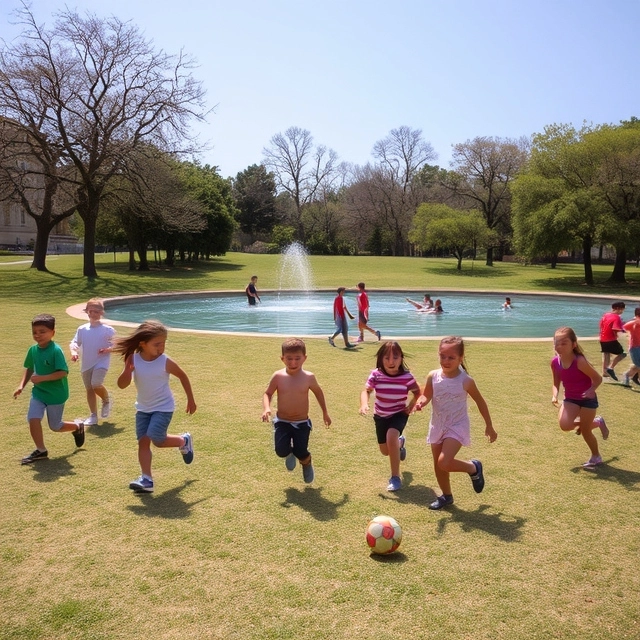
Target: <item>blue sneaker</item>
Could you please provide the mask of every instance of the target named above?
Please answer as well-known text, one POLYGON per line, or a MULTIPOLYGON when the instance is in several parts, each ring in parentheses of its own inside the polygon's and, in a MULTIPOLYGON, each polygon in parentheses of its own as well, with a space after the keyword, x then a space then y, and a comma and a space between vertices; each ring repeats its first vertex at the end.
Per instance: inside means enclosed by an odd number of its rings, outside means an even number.
POLYGON ((481 493, 484 487, 485 483, 483 472, 483 468, 482 464, 479 460, 473 459, 470 461, 475 464, 476 469, 476 473, 470 475, 473 487, 476 493, 481 493))
POLYGON ((398 439, 399 439, 400 445, 400 460, 402 461, 406 460, 406 456, 407 454, 405 446, 405 437, 401 434, 398 439))
POLYGON ((396 476, 392 476, 389 481, 389 483, 387 487, 387 491, 398 491, 401 487, 402 483, 400 477, 396 476))
POLYGON ((146 492, 150 493, 154 491, 154 484, 153 480, 145 476, 141 475, 139 478, 133 481, 129 484, 129 488, 138 493, 142 493, 146 492))
POLYGON ((310 463, 305 465, 301 465, 302 467, 303 476, 304 482, 308 484, 314 481, 314 470, 313 465, 310 463))
POLYGON ((381 333, 379 330, 375 332, 375 334, 379 342, 381 339, 381 333))
POLYGON ((428 506, 430 510, 439 510, 446 506, 453 504, 454 500, 452 495, 444 495, 444 494, 440 496, 428 506))
POLYGON ((185 443, 179 450, 183 457, 183 459, 186 464, 190 464, 193 460, 194 456, 193 447, 193 443, 191 434, 187 432, 180 435, 185 439, 185 443))
POLYGON ((297 462, 295 455, 291 452, 285 459, 285 464, 286 468, 288 471, 292 471, 295 469, 297 462))

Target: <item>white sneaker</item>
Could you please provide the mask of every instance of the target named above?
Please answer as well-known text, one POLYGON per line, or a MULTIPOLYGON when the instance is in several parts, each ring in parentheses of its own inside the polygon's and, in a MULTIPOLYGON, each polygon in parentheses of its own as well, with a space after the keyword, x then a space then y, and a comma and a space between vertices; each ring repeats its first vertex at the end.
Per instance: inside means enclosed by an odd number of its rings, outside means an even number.
POLYGON ((97 414, 93 413, 92 413, 89 418, 85 419, 84 422, 84 426, 90 426, 97 425, 98 423, 98 418, 97 414))
POLYGON ((113 403, 112 397, 109 394, 108 397, 106 401, 102 403, 101 413, 101 417, 105 419, 109 417, 112 409, 113 403))
POLYGON ((581 465, 585 468, 592 468, 603 463, 601 456, 592 456, 589 460, 581 465))

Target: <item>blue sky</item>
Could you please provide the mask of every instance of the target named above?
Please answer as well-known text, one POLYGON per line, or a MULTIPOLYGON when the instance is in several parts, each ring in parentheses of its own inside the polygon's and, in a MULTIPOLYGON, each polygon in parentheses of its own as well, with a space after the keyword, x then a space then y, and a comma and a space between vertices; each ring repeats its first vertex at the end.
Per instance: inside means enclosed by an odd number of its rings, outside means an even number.
MULTIPOLYGON (((133 21, 158 48, 173 54, 183 49, 200 63, 193 74, 205 84, 209 105, 216 109, 197 131, 212 147, 201 156, 201 161, 218 166, 223 177, 231 176, 262 159, 262 151, 273 135, 295 125, 311 131, 315 141, 334 149, 343 161, 361 164, 370 161, 373 144, 402 124, 420 130, 439 156, 436 163, 448 169, 453 145, 481 135, 508 138, 528 136, 553 123, 617 123, 634 115, 640 117, 640 85, 637 66, 640 58, 640 2, 636 0, 401 0, 314 0, 110 0, 101 4, 91 0, 68 0, 67 6, 133 21)), ((56 0, 32 0, 31 5, 39 23, 53 24, 52 13, 66 4, 56 0)), ((4 0, 0 9, 0 36, 10 40, 19 30, 9 24, 11 10, 19 5, 17 0, 4 0)))

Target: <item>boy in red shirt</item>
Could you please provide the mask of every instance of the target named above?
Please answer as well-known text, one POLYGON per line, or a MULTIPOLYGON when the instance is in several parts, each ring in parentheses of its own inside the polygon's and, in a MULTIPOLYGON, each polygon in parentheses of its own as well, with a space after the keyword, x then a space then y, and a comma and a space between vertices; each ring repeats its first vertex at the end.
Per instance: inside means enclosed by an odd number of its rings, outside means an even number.
POLYGON ((620 301, 612 303, 612 311, 604 314, 600 321, 600 335, 599 337, 602 355, 603 371, 603 377, 609 377, 617 381, 618 379, 614 371, 616 364, 622 360, 626 355, 623 347, 618 340, 618 334, 625 332, 622 323, 621 316, 626 306, 624 302, 620 301), (610 361, 611 355, 615 356, 612 362, 610 361))

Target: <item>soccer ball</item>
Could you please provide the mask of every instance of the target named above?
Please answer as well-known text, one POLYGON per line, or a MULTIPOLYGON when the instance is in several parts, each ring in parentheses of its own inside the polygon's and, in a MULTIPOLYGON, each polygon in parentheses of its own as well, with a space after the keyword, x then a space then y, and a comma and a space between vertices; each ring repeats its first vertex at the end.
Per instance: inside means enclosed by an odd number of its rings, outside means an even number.
POLYGON ((366 541, 372 553, 384 555, 395 552, 399 547, 402 537, 402 530, 397 521, 393 518, 388 516, 381 515, 372 519, 367 526, 366 533, 366 541))

